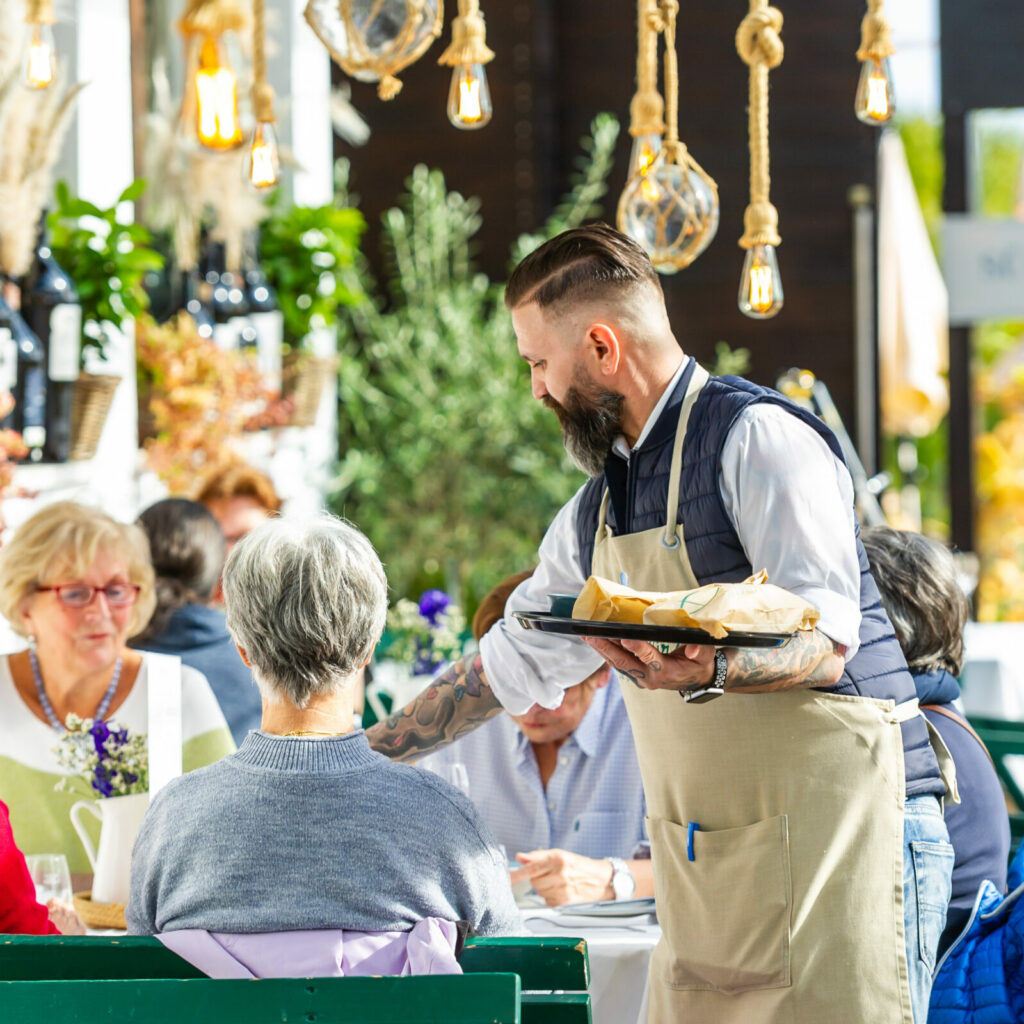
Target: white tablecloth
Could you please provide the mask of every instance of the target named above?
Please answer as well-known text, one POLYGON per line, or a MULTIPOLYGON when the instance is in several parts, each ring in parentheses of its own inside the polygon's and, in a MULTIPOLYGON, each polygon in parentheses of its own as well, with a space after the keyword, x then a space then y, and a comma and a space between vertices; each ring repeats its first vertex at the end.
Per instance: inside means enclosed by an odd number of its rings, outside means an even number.
POLYGON ((964 708, 967 714, 1015 720, 1024 720, 1024 623, 1007 622, 989 623, 968 622, 964 632, 965 656, 961 678, 964 708))
POLYGON ((587 942, 591 977, 590 990, 594 1024, 645 1024, 647 1009, 647 979, 650 956, 661 935, 661 928, 648 917, 616 919, 571 917, 546 909, 524 909, 524 918, 531 934, 583 937, 587 942))

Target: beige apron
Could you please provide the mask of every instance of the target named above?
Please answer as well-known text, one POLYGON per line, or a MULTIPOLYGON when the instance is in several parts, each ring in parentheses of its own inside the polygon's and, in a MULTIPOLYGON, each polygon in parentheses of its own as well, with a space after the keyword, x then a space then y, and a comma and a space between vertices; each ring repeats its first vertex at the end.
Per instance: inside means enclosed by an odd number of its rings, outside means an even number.
MULTIPOLYGON (((663 935, 651 958, 649 1024, 865 1024, 912 1023, 903 921, 903 813, 905 781, 900 722, 917 713, 916 700, 895 708, 893 701, 801 690, 766 694, 726 694, 705 704, 686 703, 676 691, 644 691, 623 677, 621 685, 633 727, 646 796, 658 911, 663 935)), ((669 485, 666 527, 615 537, 606 525, 607 491, 602 503, 592 565, 593 573, 618 581, 624 571, 632 588, 660 591, 697 587, 677 516, 680 454, 691 407, 708 376, 697 366, 680 413, 669 485)))

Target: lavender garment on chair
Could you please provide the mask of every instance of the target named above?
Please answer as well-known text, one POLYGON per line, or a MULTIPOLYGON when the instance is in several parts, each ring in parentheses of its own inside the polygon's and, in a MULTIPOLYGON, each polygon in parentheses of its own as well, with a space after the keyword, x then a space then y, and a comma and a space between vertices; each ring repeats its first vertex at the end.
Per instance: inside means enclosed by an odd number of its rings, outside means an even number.
POLYGON ((287 931, 252 934, 213 933, 198 928, 161 933, 155 936, 169 949, 213 979, 249 979, 269 977, 332 977, 386 975, 396 976, 463 973, 455 957, 457 926, 452 922, 436 918, 427 918, 416 923, 409 932, 367 932, 340 930, 287 931))

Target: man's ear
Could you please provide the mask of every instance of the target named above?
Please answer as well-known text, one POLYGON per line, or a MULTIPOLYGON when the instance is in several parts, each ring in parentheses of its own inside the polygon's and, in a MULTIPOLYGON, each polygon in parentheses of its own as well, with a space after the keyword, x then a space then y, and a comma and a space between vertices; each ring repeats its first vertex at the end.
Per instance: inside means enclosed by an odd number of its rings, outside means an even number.
POLYGON ((236 643, 236 647, 243 663, 248 667, 253 668, 252 663, 249 658, 245 649, 240 645, 236 643))
POLYGON ((586 342, 595 361, 595 367, 601 375, 612 376, 618 371, 622 357, 622 347, 616 328, 604 322, 594 322, 587 329, 586 342))

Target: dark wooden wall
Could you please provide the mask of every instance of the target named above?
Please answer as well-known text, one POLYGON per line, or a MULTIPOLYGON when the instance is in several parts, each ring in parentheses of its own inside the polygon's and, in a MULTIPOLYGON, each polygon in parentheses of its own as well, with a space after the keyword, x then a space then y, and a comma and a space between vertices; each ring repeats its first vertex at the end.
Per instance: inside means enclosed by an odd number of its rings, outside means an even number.
MULTIPOLYGON (((795 364, 810 368, 826 381, 852 434, 853 352, 852 229, 846 190, 858 183, 875 184, 875 133, 855 120, 852 107, 859 69, 855 56, 863 4, 833 0, 778 0, 784 15, 785 61, 771 76, 772 198, 779 210, 783 244, 778 252, 786 297, 784 311, 773 321, 753 322, 737 312, 736 297, 743 254, 736 244, 747 199, 747 71, 734 50, 734 34, 748 4, 704 1, 681 4, 677 51, 680 69, 680 136, 719 185, 722 218, 716 240, 690 268, 663 280, 671 317, 683 347, 701 359, 711 358, 717 340, 752 350, 751 378, 772 384, 778 372, 795 364)), ((371 226, 396 198, 412 166, 419 161, 443 168, 450 187, 482 198, 484 225, 479 236, 479 264, 498 280, 505 275, 510 243, 518 233, 538 227, 564 190, 580 151, 578 142, 596 113, 609 110, 619 116, 623 130, 605 209, 610 222, 624 181, 629 148, 628 107, 634 88, 636 32, 633 0, 483 0, 489 42, 498 57, 487 68, 495 109, 492 124, 476 132, 461 132, 449 126, 444 113, 450 71, 436 65, 441 43, 403 73, 404 91, 391 103, 381 103, 371 85, 353 83, 353 102, 373 127, 368 145, 356 150, 338 141, 337 152, 352 158, 354 189, 371 226)))

